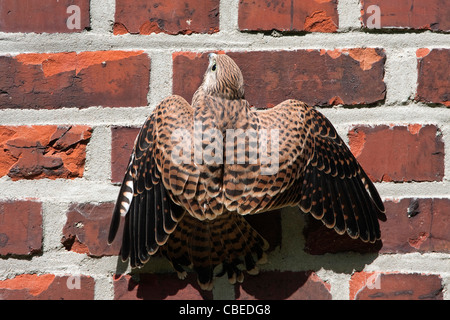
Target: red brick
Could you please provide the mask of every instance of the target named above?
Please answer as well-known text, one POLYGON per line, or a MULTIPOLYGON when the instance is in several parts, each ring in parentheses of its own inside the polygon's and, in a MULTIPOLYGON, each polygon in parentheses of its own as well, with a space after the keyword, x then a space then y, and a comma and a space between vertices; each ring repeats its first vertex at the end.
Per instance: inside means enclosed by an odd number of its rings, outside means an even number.
MULTIPOLYGON (((250 104, 259 107, 273 106, 287 99, 299 99, 311 105, 325 106, 339 104, 357 105, 362 104, 372 104, 384 100, 385 96, 384 72, 385 52, 380 49, 367 48, 361 49, 311 50, 254 52, 232 52, 226 53, 232 57, 242 70, 245 84, 245 95, 250 104)), ((173 54, 173 92, 182 96, 191 101, 192 95, 202 82, 203 75, 207 67, 208 58, 206 53, 200 54, 189 52, 181 52, 173 54), (186 84, 186 77, 191 80, 186 84)))
POLYGON ((0 280, 0 300, 83 300, 94 300, 94 289, 95 283, 94 279, 88 276, 81 275, 67 276, 56 276, 52 274, 37 275, 35 274, 23 274, 11 279, 0 280))
POLYGON ((126 127, 112 127, 112 140, 111 163, 111 170, 112 174, 111 179, 113 183, 121 183, 123 179, 126 170, 129 163, 130 156, 134 146, 135 139, 139 132, 140 128, 126 127))
POLYGON ((38 53, 20 54, 16 56, 0 56, 0 73, 6 75, 0 78, 0 108, 47 108, 103 106, 108 107, 147 106, 147 96, 149 89, 150 60, 147 54, 140 51, 99 51, 93 52, 38 53))
POLYGON ((75 178, 83 176, 86 156, 86 146, 91 136, 92 128, 85 126, 64 126, 49 125, 45 126, 0 126, 0 176, 9 175, 13 180, 26 179, 36 179, 47 178, 51 179, 64 178, 75 178))
POLYGON ((313 0, 269 0, 263 1, 245 0, 241 0, 239 4, 239 19, 238 21, 240 30, 261 31, 270 31, 274 30, 285 31, 329 32, 336 32, 338 25, 337 0, 325 0, 321 1, 313 0))
POLYGON ((366 126, 358 126, 349 132, 349 143, 352 151, 368 175, 376 182, 385 181, 403 182, 408 181, 442 181, 444 174, 444 144, 441 137, 441 132, 435 125, 423 125, 414 124, 407 126, 394 126, 380 125, 372 127, 366 126))
POLYGON ((0 256, 15 255, 33 255, 42 251, 42 238, 43 234, 42 225, 42 206, 40 202, 28 201, 9 201, 5 202, 0 202, 0 256))
POLYGON ((195 300, 212 299, 212 292, 201 290, 197 282, 196 277, 197 276, 190 272, 185 280, 180 280, 175 273, 168 274, 140 274, 133 277, 124 274, 114 281, 114 299, 119 300, 195 300))
MULTIPOLYGON (((52 1, 30 0, 2 0, 0 3, 0 32, 24 32, 47 33, 64 33, 79 32, 89 27, 90 23, 89 0, 64 0, 52 1), (80 25, 80 29, 69 29, 68 24, 68 19, 73 16, 74 12, 68 9, 70 5, 75 5, 79 7, 80 11, 79 19, 80 25)), ((73 19, 69 19, 69 27, 73 19)))
POLYGON ((437 31, 450 31, 450 21, 448 18, 450 15, 450 8, 446 0, 405 0, 401 1, 381 0, 362 0, 363 8, 361 12, 362 25, 367 26, 368 18, 373 15, 372 11, 367 10, 370 5, 377 5, 380 9, 380 28, 399 28, 422 29, 437 31))
MULTIPOLYGON (((450 107, 450 70, 449 66, 450 56, 450 49, 435 49, 431 50, 427 49, 417 49, 418 63, 418 85, 416 97, 416 100, 428 103, 439 103, 450 107)), ((450 8, 448 5, 446 8, 450 8)))
POLYGON ((80 253, 85 253, 91 256, 95 256, 118 255, 121 247, 122 231, 122 227, 119 231, 115 241, 109 246, 107 242, 107 236, 114 206, 114 203, 90 204, 72 204, 67 213, 67 221, 63 229, 63 237, 61 241, 68 250, 80 253))
POLYGON ((359 272, 352 275, 350 282, 350 299, 363 300, 443 300, 443 287, 441 278, 436 275, 417 274, 381 273, 372 272, 374 273, 359 272))
POLYGON ((329 229, 320 221, 309 215, 306 218, 306 225, 303 231, 303 234, 305 238, 305 242, 304 251, 309 254, 316 255, 322 255, 328 253, 352 252, 365 253, 374 253, 379 251, 383 245, 381 241, 377 241, 374 243, 366 243, 358 239, 352 239, 346 234, 340 235, 333 229, 329 229))
POLYGON ((383 247, 380 252, 387 253, 431 252, 439 252, 450 253, 450 221, 450 199, 417 199, 408 198, 398 201, 386 201, 385 203, 387 218, 387 222, 382 225, 382 233, 383 247))
POLYGON ((116 8, 114 34, 122 34, 127 33, 138 34, 165 33, 169 34, 214 33, 219 31, 219 6, 220 0, 186 0, 172 1, 150 0, 116 0, 116 8))
POLYGON ((236 299, 245 300, 298 300, 331 300, 330 285, 322 280, 313 271, 301 272, 294 272, 288 271, 282 272, 275 271, 271 272, 262 272, 256 276, 251 276, 246 274, 243 283, 235 286, 236 299))

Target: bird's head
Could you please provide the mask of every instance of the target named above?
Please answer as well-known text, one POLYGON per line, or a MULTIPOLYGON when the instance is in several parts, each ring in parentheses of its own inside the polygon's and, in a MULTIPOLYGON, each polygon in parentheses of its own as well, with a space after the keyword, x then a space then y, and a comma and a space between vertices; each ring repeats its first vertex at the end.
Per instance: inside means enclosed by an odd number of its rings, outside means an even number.
POLYGON ((209 53, 209 64, 204 76, 202 87, 206 93, 212 95, 227 99, 244 99, 244 83, 242 73, 237 65, 228 55, 223 54, 209 53))

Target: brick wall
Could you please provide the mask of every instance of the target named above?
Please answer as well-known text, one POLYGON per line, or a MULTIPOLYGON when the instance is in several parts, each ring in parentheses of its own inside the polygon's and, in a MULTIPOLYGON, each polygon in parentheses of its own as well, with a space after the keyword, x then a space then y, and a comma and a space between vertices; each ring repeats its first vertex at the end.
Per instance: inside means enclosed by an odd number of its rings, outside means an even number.
POLYGON ((375 0, 283 0, 279 1, 219 0, 184 0, 175 2, 150 0, 50 0, 2 0, 0 8, 0 299, 177 299, 374 299, 387 298, 416 299, 449 299, 450 271, 450 8, 446 0, 399 1, 375 0), (173 92, 189 99, 200 83, 208 52, 218 50, 228 52, 241 67, 245 78, 247 98, 255 106, 270 107, 287 98, 296 98, 317 106, 331 120, 375 183, 385 201, 388 221, 382 224, 382 241, 372 246, 329 231, 319 222, 292 209, 250 218, 271 244, 269 259, 259 276, 248 276, 242 285, 230 286, 225 279, 218 279, 214 291, 200 292, 192 273, 184 282, 178 280, 165 259, 155 258, 139 272, 130 274, 130 269, 117 258, 120 243, 105 245, 111 211, 137 130, 159 100, 173 92))

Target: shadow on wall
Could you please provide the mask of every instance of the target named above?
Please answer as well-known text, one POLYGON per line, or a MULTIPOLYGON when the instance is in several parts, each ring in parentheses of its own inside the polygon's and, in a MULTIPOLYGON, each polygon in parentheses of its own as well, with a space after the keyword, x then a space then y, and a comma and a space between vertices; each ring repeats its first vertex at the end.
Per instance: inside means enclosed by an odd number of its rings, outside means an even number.
MULTIPOLYGON (((322 280, 315 271, 323 269, 339 273, 351 274, 356 271, 363 270, 365 266, 377 258, 379 250, 383 247, 381 241, 372 244, 352 239, 346 235, 339 235, 333 230, 328 229, 319 221, 308 215, 302 214, 296 209, 291 208, 282 210, 248 217, 249 222, 261 235, 267 239, 271 246, 268 253, 268 263, 261 266, 261 272, 254 276, 245 273, 244 283, 234 285, 234 298, 243 300, 250 299, 270 300, 293 299, 305 300, 309 299, 320 300, 331 299, 330 284, 322 280)), ((189 272, 186 280, 180 280, 166 259, 161 257, 154 257, 141 269, 132 270, 131 274, 127 274, 128 262, 122 262, 118 259, 114 284, 115 292, 115 299, 148 299, 152 300, 171 299, 187 299, 192 300, 213 298, 213 292, 204 291, 198 286, 195 273, 189 272)))
POLYGON ((114 283, 115 291, 115 299, 124 300, 163 300, 167 299, 188 300, 212 300, 213 296, 212 291, 202 291, 197 283, 196 274, 190 273, 185 280, 180 280, 175 273, 163 274, 148 274, 123 275, 115 279, 114 283))

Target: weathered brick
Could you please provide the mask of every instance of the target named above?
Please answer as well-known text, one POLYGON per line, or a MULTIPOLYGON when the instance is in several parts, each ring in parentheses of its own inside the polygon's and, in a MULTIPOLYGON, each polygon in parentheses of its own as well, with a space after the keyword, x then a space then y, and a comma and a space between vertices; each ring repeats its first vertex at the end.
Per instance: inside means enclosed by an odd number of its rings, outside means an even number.
POLYGON ((89 8, 90 0, 64 0, 52 1, 30 0, 2 0, 0 3, 0 32, 24 32, 47 33, 64 33, 79 32, 90 27, 90 10, 89 8), (77 6, 74 11, 69 7, 73 5, 77 6))
POLYGON ((112 136, 111 167, 111 179, 113 183, 121 183, 123 179, 126 170, 129 163, 131 153, 133 149, 135 140, 139 132, 140 128, 126 127, 118 127, 116 126, 111 128, 112 136))
POLYGON ((326 0, 322 1, 310 0, 268 0, 264 1, 244 0, 239 1, 239 17, 238 21, 240 30, 261 31, 270 31, 274 30, 285 31, 329 32, 335 32, 338 27, 338 23, 337 0, 326 0))
MULTIPOLYGON (((342 104, 353 105, 377 103, 385 99, 384 69, 385 55, 383 50, 370 48, 356 49, 316 50, 233 52, 226 53, 234 59, 242 71, 245 85, 245 95, 250 104, 259 107, 273 106, 287 99, 299 99, 309 104, 322 106, 342 104)), ((173 55, 173 92, 182 96, 190 101, 195 91, 201 83, 203 76, 208 64, 208 57, 207 53, 178 52, 173 55), (187 77, 190 81, 186 82, 187 77)))
POLYGON ((328 253, 350 252, 367 253, 371 253, 378 252, 382 247, 382 241, 377 241, 374 243, 366 243, 358 239, 353 239, 346 234, 340 236, 335 230, 327 228, 322 222, 309 215, 305 217, 306 223, 303 233, 305 241, 304 251, 309 254, 316 255, 322 255, 328 253))
POLYGON ((235 291, 236 299, 245 300, 279 300, 283 299, 288 300, 331 300, 330 285, 322 280, 313 271, 297 272, 286 271, 282 272, 274 271, 261 272, 261 273, 254 277, 246 274, 243 283, 235 286, 235 291))
POLYGON ((381 28, 399 28, 422 29, 437 31, 450 31, 450 21, 448 18, 450 15, 450 8, 446 0, 405 0, 401 1, 381 0, 362 0, 362 7, 361 16, 362 24, 367 27, 368 21, 374 14, 372 10, 368 10, 369 7, 375 5, 379 7, 380 19, 379 23, 381 28))
POLYGON ((95 52, 35 53, 20 54, 16 56, 0 56, 0 74, 5 75, 0 78, 0 108, 44 108, 51 109, 65 107, 80 107, 99 106, 112 107, 143 106, 147 105, 147 96, 149 89, 150 60, 148 55, 140 51, 99 51, 95 52))
POLYGON ((143 299, 148 300, 195 300, 212 299, 212 292, 201 290, 197 282, 195 274, 189 273, 185 280, 180 280, 174 272, 170 274, 141 274, 137 275, 133 278, 128 275, 121 275, 118 279, 114 279, 114 299, 119 300, 139 300, 143 299))
MULTIPOLYGON (((416 100, 428 103, 439 103, 450 107, 450 70, 449 66, 450 56, 450 49, 436 49, 430 50, 425 48, 417 50, 418 64, 418 85, 417 89, 416 100)), ((450 6, 446 6, 446 8, 450 8, 450 6)))
POLYGON ((372 180, 377 182, 384 181, 404 182, 407 181, 442 181, 444 174, 444 145, 441 135, 441 131, 434 125, 428 125, 413 124, 406 126, 394 125, 390 126, 384 125, 380 125, 372 127, 368 126, 356 126, 349 134, 349 144, 352 151, 366 172, 372 180))
POLYGON ((437 275, 415 274, 387 273, 382 273, 374 272, 370 273, 364 272, 358 272, 353 274, 350 283, 350 299, 363 300, 443 300, 443 290, 442 279, 437 275))
POLYGON ((116 0, 116 8, 114 34, 123 34, 128 33, 137 34, 166 33, 171 34, 214 33, 219 31, 219 8, 220 0, 186 0, 180 1, 142 0, 116 0))
POLYGON ((85 253, 92 256, 118 255, 120 250, 123 229, 121 227, 114 242, 109 246, 107 242, 107 236, 114 206, 114 203, 91 204, 88 203, 84 204, 72 204, 67 213, 67 221, 63 229, 63 237, 61 241, 67 249, 79 253, 85 253))
POLYGON ((380 252, 387 253, 431 252, 439 252, 450 253, 450 217, 449 213, 450 203, 450 199, 421 199, 408 198, 398 201, 386 201, 385 203, 387 218, 387 223, 382 224, 382 234, 383 246, 380 252))
POLYGON ((78 275, 56 276, 52 274, 45 274, 41 275, 31 274, 22 274, 10 279, 0 280, 0 300, 88 300, 94 300, 94 289, 95 283, 94 279, 88 276, 78 275))
POLYGON ((43 234, 42 225, 42 206, 40 202, 30 201, 8 201, 6 202, 0 202, 0 256, 15 255, 30 255, 42 252, 42 238, 43 234))
POLYGON ((91 136, 92 128, 85 126, 65 126, 48 125, 44 126, 0 126, 0 177, 7 175, 14 180, 25 179, 36 179, 47 178, 51 179, 64 178, 75 178, 83 176, 86 156, 86 146, 91 136))

